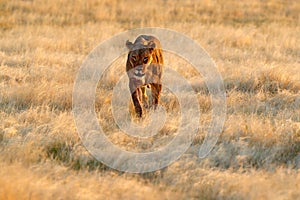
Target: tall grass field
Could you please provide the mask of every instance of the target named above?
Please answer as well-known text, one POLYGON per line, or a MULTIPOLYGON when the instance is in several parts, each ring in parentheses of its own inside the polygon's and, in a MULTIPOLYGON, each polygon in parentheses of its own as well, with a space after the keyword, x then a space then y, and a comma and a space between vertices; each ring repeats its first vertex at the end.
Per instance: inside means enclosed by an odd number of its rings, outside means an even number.
MULTIPOLYGON (((245 1, 223 0, 172 0, 132 1, 110 0, 96 1, 92 0, 56 1, 36 0, 0 0, 0 199, 6 200, 17 199, 236 199, 300 199, 300 2, 296 0, 259 0, 245 1), (205 138, 212 116, 212 107, 211 96, 202 78, 189 63, 180 57, 167 52, 164 59, 173 69, 184 76, 190 82, 198 100, 201 114, 198 131, 189 149, 177 160, 167 167, 153 172, 138 174, 121 172, 110 168, 91 156, 82 143, 78 135, 72 112, 72 92, 77 73, 86 56, 99 44, 117 34, 132 29, 145 27, 157 27, 170 29, 186 35, 202 46, 210 55, 223 79, 226 93, 226 120, 221 134, 215 146, 208 156, 202 159, 198 157, 198 151, 205 138)), ((161 103, 168 115, 166 122, 159 134, 147 140, 137 139, 123 133, 116 124, 112 114, 111 101, 113 88, 121 76, 125 74, 126 54, 114 62, 99 81, 95 98, 95 109, 99 123, 112 143, 125 150, 136 152, 145 152, 154 151, 170 142, 180 125, 178 113, 180 106, 174 95, 164 87, 162 94, 161 103)), ((134 107, 129 102, 128 108, 131 113, 134 107)), ((136 38, 127 38, 132 41, 136 38)))

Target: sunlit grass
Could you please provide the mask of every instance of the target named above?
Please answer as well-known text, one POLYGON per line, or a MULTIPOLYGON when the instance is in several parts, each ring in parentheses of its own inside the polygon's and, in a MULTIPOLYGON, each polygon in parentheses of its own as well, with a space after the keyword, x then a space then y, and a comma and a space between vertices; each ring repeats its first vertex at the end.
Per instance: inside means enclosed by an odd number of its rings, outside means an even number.
MULTIPOLYGON (((99 2, 90 0, 86 1, 77 0, 71 3, 64 1, 8 1, 0 0, 0 194, 0 199, 181 199, 299 199, 300 137, 300 63, 299 57, 300 5, 297 1, 263 1, 255 0, 250 2, 224 1, 162 1, 156 0, 151 2, 106 0, 99 2), (212 56, 223 78, 227 97, 227 116, 223 131, 213 151, 204 160, 197 157, 198 150, 205 137, 211 118, 211 98, 204 81, 188 62, 170 53, 165 53, 165 63, 189 80, 197 96, 201 113, 199 130, 189 150, 177 161, 165 169, 145 174, 128 174, 113 170, 93 158, 83 146, 77 133, 72 113, 72 98, 73 84, 78 70, 85 57, 98 44, 116 34, 129 29, 149 26, 169 28, 185 34, 195 40, 212 56)), ((159 134, 150 139, 135 139, 121 132, 114 121, 111 111, 112 90, 125 69, 126 55, 114 63, 99 82, 95 99, 95 109, 100 123, 111 141, 124 149, 138 152, 155 150, 165 145, 175 136, 179 123, 178 111, 180 107, 174 95, 165 88, 162 95, 162 103, 168 115, 167 122, 159 134)), ((128 105, 129 112, 133 112, 133 105, 128 105)))

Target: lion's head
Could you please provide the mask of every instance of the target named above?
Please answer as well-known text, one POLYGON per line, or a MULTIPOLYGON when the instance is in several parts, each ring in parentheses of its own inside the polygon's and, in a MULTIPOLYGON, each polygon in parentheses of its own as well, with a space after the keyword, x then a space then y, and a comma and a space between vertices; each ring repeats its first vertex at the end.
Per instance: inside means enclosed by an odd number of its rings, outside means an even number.
MULTIPOLYGON (((147 72, 151 72, 150 65, 153 63, 157 63, 156 54, 156 45, 155 41, 151 40, 146 40, 144 35, 144 37, 140 37, 133 43, 128 41, 127 40, 126 45, 129 50, 127 68, 127 72, 137 79, 143 79, 145 76, 147 72)), ((150 39, 148 35, 147 39, 150 39)))

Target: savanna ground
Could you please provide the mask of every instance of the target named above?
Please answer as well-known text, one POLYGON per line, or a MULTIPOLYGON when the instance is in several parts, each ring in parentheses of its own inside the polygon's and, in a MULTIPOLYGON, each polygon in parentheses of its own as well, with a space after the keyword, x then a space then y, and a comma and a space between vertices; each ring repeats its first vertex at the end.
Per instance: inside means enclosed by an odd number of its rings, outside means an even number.
MULTIPOLYGON (((300 52, 300 2, 295 0, 283 1, 276 0, 270 1, 253 0, 240 2, 230 0, 180 1, 122 1, 112 0, 99 2, 78 0, 68 3, 64 1, 1 1, 0 6, 0 163, 0 199, 258 199, 300 199, 300 52), (201 125, 190 149, 178 160, 166 168, 152 173, 140 174, 122 173, 107 167, 96 160, 85 150, 78 136, 72 114, 72 91, 76 74, 86 56, 96 45, 115 34, 134 28, 150 26, 168 28, 185 34, 203 46, 215 61, 224 81, 227 97, 227 116, 223 131, 213 151, 204 159, 197 158, 197 151, 205 136, 211 115, 211 107, 210 96, 202 80, 194 77, 194 70, 178 58, 166 55, 172 66, 190 80, 197 95, 201 111, 201 125)), ((121 133, 117 128, 111 115, 110 101, 112 88, 125 68, 126 55, 115 62, 113 70, 106 72, 107 83, 98 90, 95 107, 100 122, 111 139, 124 148, 142 150, 154 148, 151 141, 136 141, 121 133)), ((168 141, 170 135, 175 132, 178 124, 175 112, 179 105, 166 90, 162 98, 162 103, 166 108, 171 118, 154 141, 168 141)))

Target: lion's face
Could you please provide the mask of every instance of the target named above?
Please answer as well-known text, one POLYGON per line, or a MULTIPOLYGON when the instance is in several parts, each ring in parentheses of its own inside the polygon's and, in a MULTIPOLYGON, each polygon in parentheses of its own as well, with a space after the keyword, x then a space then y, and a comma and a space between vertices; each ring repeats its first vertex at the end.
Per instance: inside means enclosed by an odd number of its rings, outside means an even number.
POLYGON ((133 68, 129 70, 133 71, 131 73, 136 79, 140 79, 144 78, 147 72, 148 70, 149 72, 149 67, 153 59, 152 56, 153 49, 149 48, 144 48, 142 49, 138 49, 131 52, 129 56, 129 61, 132 67, 133 68))

